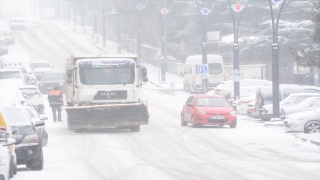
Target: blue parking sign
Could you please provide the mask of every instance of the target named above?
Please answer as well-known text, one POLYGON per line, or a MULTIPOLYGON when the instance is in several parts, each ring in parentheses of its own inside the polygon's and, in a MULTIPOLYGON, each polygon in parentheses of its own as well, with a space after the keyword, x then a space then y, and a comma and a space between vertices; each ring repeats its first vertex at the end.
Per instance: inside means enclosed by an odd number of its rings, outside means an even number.
POLYGON ((198 73, 200 76, 200 78, 207 78, 209 73, 208 70, 209 72, 208 68, 208 64, 199 64, 198 67, 198 73))

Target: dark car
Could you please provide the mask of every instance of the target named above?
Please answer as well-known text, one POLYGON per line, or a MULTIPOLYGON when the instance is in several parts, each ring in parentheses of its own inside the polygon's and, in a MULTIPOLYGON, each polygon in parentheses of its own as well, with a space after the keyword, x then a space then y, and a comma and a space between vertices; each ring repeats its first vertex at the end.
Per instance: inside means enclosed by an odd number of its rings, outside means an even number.
POLYGON ((2 37, 0 37, 0 55, 3 55, 8 54, 8 51, 5 39, 2 37))
POLYGON ((18 165, 25 165, 29 168, 33 170, 43 170, 43 161, 42 142, 36 127, 44 126, 44 121, 36 121, 34 124, 31 119, 31 118, 26 110, 23 106, 19 107, 11 106, 2 106, 2 110, 8 120, 7 122, 11 127, 13 136, 17 142, 15 148, 16 156, 18 165))
POLYGON ((43 75, 39 81, 38 85, 38 89, 39 89, 41 93, 46 93, 51 91, 55 87, 59 87, 59 90, 64 91, 65 83, 65 75, 62 73, 45 73, 47 74, 43 74, 43 75))

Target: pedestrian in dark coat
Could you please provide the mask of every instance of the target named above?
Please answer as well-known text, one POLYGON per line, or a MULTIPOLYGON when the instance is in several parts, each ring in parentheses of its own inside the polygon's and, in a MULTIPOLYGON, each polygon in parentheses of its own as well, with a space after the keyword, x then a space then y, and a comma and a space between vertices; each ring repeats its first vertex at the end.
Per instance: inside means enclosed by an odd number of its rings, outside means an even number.
POLYGON ((52 110, 54 123, 57 119, 56 112, 58 112, 58 121, 62 121, 61 116, 61 107, 63 104, 63 95, 61 91, 59 91, 59 87, 54 87, 54 90, 50 91, 48 95, 48 101, 52 110))

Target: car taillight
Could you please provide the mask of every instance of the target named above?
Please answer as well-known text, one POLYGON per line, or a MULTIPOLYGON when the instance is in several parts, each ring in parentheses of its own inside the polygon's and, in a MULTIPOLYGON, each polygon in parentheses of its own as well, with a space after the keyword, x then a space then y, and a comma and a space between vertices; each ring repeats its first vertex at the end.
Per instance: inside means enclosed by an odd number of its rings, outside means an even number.
POLYGON ((241 103, 245 103, 244 104, 252 102, 254 100, 242 100, 241 103))

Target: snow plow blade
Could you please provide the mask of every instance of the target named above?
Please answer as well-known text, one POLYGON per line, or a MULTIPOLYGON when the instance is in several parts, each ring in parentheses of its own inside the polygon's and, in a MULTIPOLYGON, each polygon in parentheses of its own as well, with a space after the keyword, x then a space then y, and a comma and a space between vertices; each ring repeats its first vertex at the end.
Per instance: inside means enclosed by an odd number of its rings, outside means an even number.
POLYGON ((142 125, 147 125, 148 123, 149 113, 147 107, 144 103, 133 103, 131 104, 115 104, 103 105, 89 106, 85 106, 65 107, 64 109, 66 110, 68 119, 68 127, 70 130, 81 129, 99 128, 120 127, 127 127, 129 128, 133 126, 142 125))

